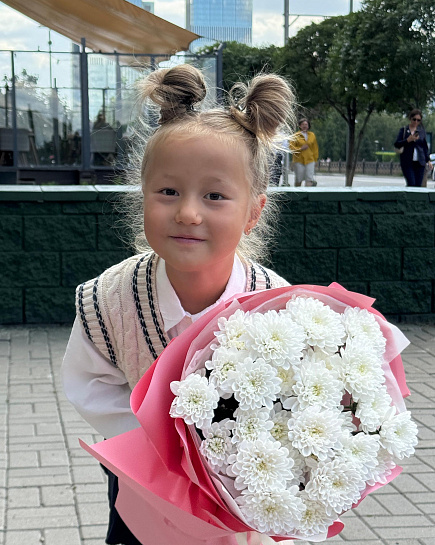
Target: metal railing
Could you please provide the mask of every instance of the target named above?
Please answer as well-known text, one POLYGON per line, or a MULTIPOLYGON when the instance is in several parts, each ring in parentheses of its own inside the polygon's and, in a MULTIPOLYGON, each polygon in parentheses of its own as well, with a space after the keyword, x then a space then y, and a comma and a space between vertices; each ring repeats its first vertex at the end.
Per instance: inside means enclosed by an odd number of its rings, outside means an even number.
MULTIPOLYGON (((402 174, 400 163, 395 161, 386 162, 361 160, 363 161, 357 161, 355 173, 360 174, 386 176, 401 176, 402 174)), ((320 173, 345 173, 346 164, 345 161, 331 161, 319 160, 316 165, 316 171, 320 173)))

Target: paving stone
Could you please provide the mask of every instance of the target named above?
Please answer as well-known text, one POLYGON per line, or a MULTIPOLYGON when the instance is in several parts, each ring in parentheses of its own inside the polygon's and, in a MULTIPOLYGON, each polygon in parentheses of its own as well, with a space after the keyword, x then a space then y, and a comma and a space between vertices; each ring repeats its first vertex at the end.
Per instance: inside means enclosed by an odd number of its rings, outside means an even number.
POLYGON ((432 538, 431 545, 435 542, 435 526, 432 522, 432 526, 423 526, 409 527, 407 528, 400 525, 393 528, 377 528, 377 531, 380 537, 387 539, 405 539, 410 538, 414 539, 425 538, 432 538))
POLYGON ((397 516, 391 515, 386 517, 384 516, 370 516, 367 520, 373 528, 377 528, 398 527, 421 527, 428 526, 432 527, 433 523, 428 518, 423 515, 411 515, 407 516, 403 515, 397 516))
POLYGON ((401 474, 398 478, 393 481, 392 485, 396 488, 401 492, 425 492, 429 489, 422 484, 415 478, 411 475, 401 474))
POLYGON ((109 515, 109 509, 107 501, 102 501, 97 503, 87 503, 83 505, 78 505, 79 516, 81 524, 88 525, 99 524, 103 524, 107 523, 109 515))
POLYGON ((80 534, 78 528, 61 528, 57 529, 49 529, 45 530, 44 535, 45 538, 44 545, 81 545, 81 541, 80 534))
POLYGON ((24 486, 36 486, 64 484, 71 484, 71 477, 68 471, 63 468, 51 467, 49 468, 23 469, 10 469, 9 474, 9 486, 15 487, 24 486))
POLYGON ((41 501, 39 488, 35 487, 27 487, 23 488, 9 488, 8 493, 8 508, 31 507, 37 507, 41 505, 41 501))
MULTIPOLYGON (((410 515, 419 514, 422 512, 415 505, 404 496, 396 493, 397 494, 386 494, 379 496, 378 500, 379 504, 383 506, 386 510, 394 515, 410 515)), ((383 513, 378 513, 367 513, 377 515, 383 513)))
MULTIPOLYGON (((99 539, 104 541, 106 535, 107 529, 107 521, 103 524, 96 524, 89 526, 85 525, 81 525, 81 531, 83 536, 86 540, 95 539, 99 539)), ((100 545, 102 543, 100 540, 100 545)))
POLYGON ((94 483, 105 482, 105 477, 96 465, 91 465, 93 466, 76 467, 72 469, 73 476, 74 482, 79 483, 94 483))
POLYGON ((41 545, 44 541, 41 531, 37 530, 32 531, 12 530, 8 529, 6 534, 5 545, 41 545))
POLYGON ((362 542, 364 540, 373 539, 371 540, 377 539, 377 536, 364 521, 356 517, 352 518, 350 521, 349 518, 341 517, 345 525, 341 535, 346 542, 353 539, 358 539, 362 542))
POLYGON ((388 515, 389 511, 385 508, 386 506, 386 502, 384 502, 384 498, 382 495, 382 501, 377 500, 373 495, 368 495, 358 506, 358 513, 363 516, 372 515, 388 515))
POLYGON ((54 507, 24 508, 9 509, 7 515, 7 528, 13 530, 21 529, 28 530, 33 529, 48 528, 71 527, 77 526, 76 512, 73 506, 58 506, 54 507))
POLYGON ((44 451, 40 453, 40 463, 41 467, 50 466, 68 466, 68 453, 63 450, 55 450, 53 451, 44 451))
POLYGON ((426 486, 429 490, 434 491, 435 491, 435 473, 431 472, 433 473, 420 473, 416 475, 416 479, 417 479, 426 486))
POLYGON ((72 485, 61 485, 57 486, 40 486, 42 503, 45 506, 70 505, 74 505, 74 493, 72 485))
POLYGON ((21 468, 30 467, 38 467, 39 465, 38 455, 37 452, 27 451, 29 452, 14 452, 10 453, 9 460, 9 467, 14 468, 23 467, 21 468))

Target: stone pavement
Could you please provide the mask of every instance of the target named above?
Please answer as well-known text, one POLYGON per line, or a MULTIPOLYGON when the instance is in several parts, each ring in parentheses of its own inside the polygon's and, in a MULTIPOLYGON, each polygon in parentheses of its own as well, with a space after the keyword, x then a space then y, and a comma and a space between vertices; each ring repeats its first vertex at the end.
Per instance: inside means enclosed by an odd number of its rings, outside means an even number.
MULTIPOLYGON (((78 437, 92 444, 101 439, 76 413, 64 398, 59 378, 59 370, 69 333, 67 327, 4 327, 0 327, 0 545, 103 545, 108 512, 106 501, 105 478, 97 462, 79 447, 78 437)), ((405 351, 404 358, 409 386, 413 393, 407 404, 420 428, 420 443, 415 457, 405 463, 402 475, 364 500, 358 508, 342 517, 346 525, 344 531, 328 543, 354 545, 435 545, 435 325, 406 325, 401 327, 412 343, 405 351)))

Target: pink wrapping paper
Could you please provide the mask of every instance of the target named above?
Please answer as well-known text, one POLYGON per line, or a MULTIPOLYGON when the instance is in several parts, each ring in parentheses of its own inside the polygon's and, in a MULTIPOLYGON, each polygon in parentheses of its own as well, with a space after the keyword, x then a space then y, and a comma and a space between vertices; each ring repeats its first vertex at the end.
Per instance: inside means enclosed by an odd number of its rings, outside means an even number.
MULTIPOLYGON (((190 357, 213 340, 218 317, 231 315, 237 308, 248 310, 285 307, 285 302, 294 294, 310 292, 321 298, 333 299, 333 304, 364 308, 376 315, 387 340, 387 384, 390 390, 396 390, 396 398, 409 395, 400 354, 401 350, 406 344, 378 312, 371 308, 374 299, 348 291, 336 284, 327 287, 307 285, 287 287, 239 295, 215 307, 173 340, 145 374, 131 393, 131 406, 142 427, 92 446, 80 445, 119 477, 119 492, 116 506, 121 516, 134 535, 145 545, 249 545, 271 545, 275 543, 290 543, 291 539, 277 536, 267 537, 253 531, 230 511, 217 491, 199 454, 191 434, 183 420, 170 418, 169 411, 174 396, 170 389, 171 381, 180 380, 185 366, 186 356, 190 357)), ((338 520, 329 528, 328 538, 342 531, 343 524, 338 520)), ((378 483, 365 489, 361 499, 383 485, 378 483)), ((397 466, 387 478, 388 483, 399 474, 402 468, 397 466)))

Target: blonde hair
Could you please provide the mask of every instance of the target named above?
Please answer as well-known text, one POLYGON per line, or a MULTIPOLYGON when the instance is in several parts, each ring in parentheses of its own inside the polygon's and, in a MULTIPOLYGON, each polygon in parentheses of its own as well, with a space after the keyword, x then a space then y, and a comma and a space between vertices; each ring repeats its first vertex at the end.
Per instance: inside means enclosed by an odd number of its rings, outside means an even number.
MULTIPOLYGON (((281 148, 283 140, 293 132, 292 128, 295 124, 295 98, 292 88, 282 77, 272 74, 260 74, 246 84, 238 82, 229 92, 229 107, 214 107, 202 110, 197 107, 206 97, 206 86, 202 73, 191 65, 185 64, 153 72, 138 83, 139 99, 159 108, 158 129, 151 133, 149 124, 142 120, 141 127, 136 136, 130 155, 130 163, 126 169, 126 182, 142 187, 146 182, 146 169, 156 145, 163 142, 172 135, 187 134, 191 136, 212 136, 232 145, 239 145, 246 155, 247 175, 251 182, 251 193, 252 203, 256 202, 259 195, 266 193, 269 183, 271 165, 276 151, 281 148)), ((243 235, 237 249, 242 258, 256 260, 266 258, 269 244, 273 237, 272 224, 276 224, 277 206, 273 199, 269 198, 256 226, 249 235, 243 235)), ((143 195, 141 191, 128 192, 127 223, 134 239, 133 244, 136 251, 142 252, 149 249, 143 230, 143 195)))

